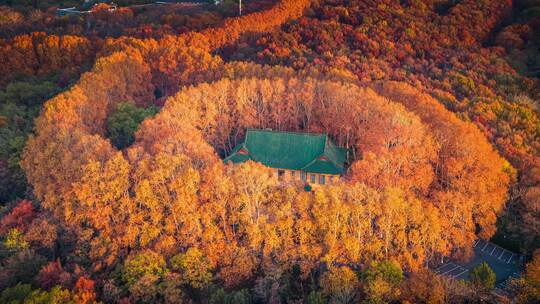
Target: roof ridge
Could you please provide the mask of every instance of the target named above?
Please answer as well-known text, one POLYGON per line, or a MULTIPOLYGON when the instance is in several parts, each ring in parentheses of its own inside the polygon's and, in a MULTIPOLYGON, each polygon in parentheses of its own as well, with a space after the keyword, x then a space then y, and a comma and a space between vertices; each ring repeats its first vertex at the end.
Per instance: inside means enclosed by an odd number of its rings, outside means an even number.
POLYGON ((319 156, 318 158, 317 156, 317 158, 315 158, 310 162, 306 164, 306 165, 301 168, 301 170, 303 170, 308 167, 310 166, 317 161, 318 161, 319 156))
POLYGON ((275 133, 285 133, 302 135, 319 136, 323 136, 328 137, 328 134, 326 133, 322 133, 297 131, 284 131, 269 129, 263 129, 247 128, 246 137, 247 140, 247 133, 250 131, 262 132, 275 133))
POLYGON ((329 152, 332 153, 337 152, 336 149, 339 149, 339 145, 338 147, 332 140, 328 141, 329 136, 326 137, 325 146, 323 151, 323 155, 327 157, 332 164, 337 167, 341 168, 344 167, 337 162, 331 157, 328 157, 327 153, 329 152), (328 151, 331 149, 333 151, 328 151))
MULTIPOLYGON (((311 166, 315 163, 321 160, 318 159, 320 158, 316 158, 301 168, 300 170, 305 170, 305 169, 310 167, 311 166)), ((340 166, 333 161, 329 159, 328 162, 333 165, 336 169, 341 169, 344 167, 340 166)))

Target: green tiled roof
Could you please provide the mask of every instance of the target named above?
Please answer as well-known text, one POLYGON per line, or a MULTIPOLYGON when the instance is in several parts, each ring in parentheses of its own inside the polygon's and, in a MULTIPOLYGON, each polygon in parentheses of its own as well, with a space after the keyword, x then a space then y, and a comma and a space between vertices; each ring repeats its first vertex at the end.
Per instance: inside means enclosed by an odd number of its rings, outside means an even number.
POLYGON ((228 157, 223 161, 228 162, 238 163, 250 160, 259 162, 269 167, 276 168, 294 170, 300 170, 312 173, 335 174, 342 174, 344 170, 344 164, 346 160, 346 154, 345 149, 335 146, 326 134, 322 134, 291 132, 282 132, 278 131, 247 129, 246 136, 244 142, 236 146, 228 157))

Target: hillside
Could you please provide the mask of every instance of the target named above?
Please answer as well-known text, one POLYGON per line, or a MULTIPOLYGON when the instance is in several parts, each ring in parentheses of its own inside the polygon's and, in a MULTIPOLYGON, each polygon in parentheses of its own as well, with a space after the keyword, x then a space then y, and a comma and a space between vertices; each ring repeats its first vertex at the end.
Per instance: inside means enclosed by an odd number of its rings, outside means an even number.
POLYGON ((237 16, 234 0, 184 9, 183 4, 142 8, 124 2, 115 12, 104 8, 81 18, 55 17, 49 6, 38 7, 34 4, 1 7, 0 34, 0 200, 3 204, 0 222, 0 302, 21 303, 390 303, 447 303, 516 301, 529 304, 539 300, 540 220, 540 82, 539 78, 540 4, 535 1, 488 0, 356 1, 329 0, 245 1, 245 15, 237 16), (233 166, 222 161, 243 138, 248 128, 328 134, 337 145, 348 150, 348 168, 338 184, 307 191, 303 183, 281 183, 274 179, 271 169, 253 161, 233 166), (506 291, 493 294, 489 267, 472 270, 465 284, 431 272, 446 259, 464 263, 474 255, 473 246, 480 238, 525 255, 528 266, 521 277, 508 281, 506 291))

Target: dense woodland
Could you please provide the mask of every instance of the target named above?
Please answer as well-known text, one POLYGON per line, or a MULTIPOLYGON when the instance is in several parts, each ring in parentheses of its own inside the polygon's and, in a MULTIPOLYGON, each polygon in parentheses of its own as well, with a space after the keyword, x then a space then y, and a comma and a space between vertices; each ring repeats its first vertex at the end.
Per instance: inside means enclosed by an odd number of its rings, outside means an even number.
POLYGON ((0 303, 456 303, 499 302, 537 303, 540 299, 540 54, 540 2, 533 0, 403 0, 334 0, 260 1, 245 1, 246 13, 239 18, 231 1, 222 6, 206 5, 188 10, 130 6, 139 1, 126 1, 113 13, 100 4, 94 13, 80 17, 56 17, 53 9, 63 1, 1 1, 0 21, 0 303), (247 127, 326 133, 351 152, 348 170, 341 183, 307 193, 301 184, 277 184, 268 168, 253 162, 233 166, 220 160, 240 141, 247 127), (477 238, 488 239, 525 255, 527 264, 522 276, 511 281, 505 294, 493 295, 494 278, 488 266, 481 265, 470 273, 470 282, 454 281, 430 271, 445 257, 465 262, 472 254, 472 245, 477 238))

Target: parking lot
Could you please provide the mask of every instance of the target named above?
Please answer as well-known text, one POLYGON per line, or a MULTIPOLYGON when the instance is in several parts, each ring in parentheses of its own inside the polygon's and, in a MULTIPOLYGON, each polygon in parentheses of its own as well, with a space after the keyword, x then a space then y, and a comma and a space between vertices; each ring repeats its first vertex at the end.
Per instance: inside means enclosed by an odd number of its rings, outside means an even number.
POLYGON ((474 256, 468 263, 458 263, 454 261, 447 261, 435 269, 434 271, 439 274, 451 277, 458 280, 468 280, 470 269, 481 263, 486 262, 493 270, 496 274, 496 287, 503 289, 505 288, 507 281, 510 277, 517 277, 522 269, 523 265, 523 256, 512 252, 485 240, 477 240, 474 244, 474 256))

